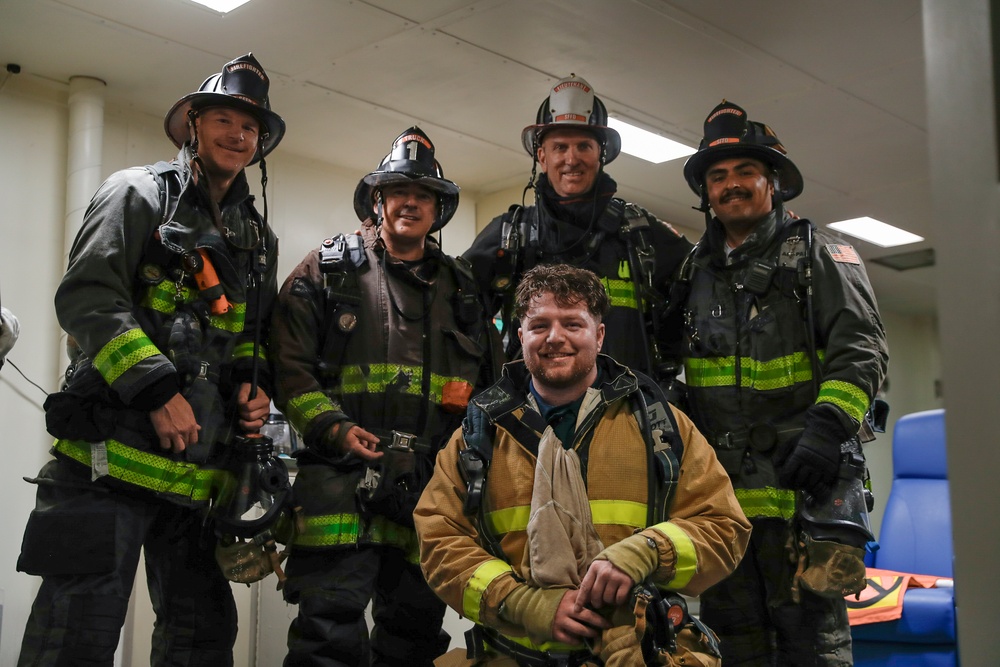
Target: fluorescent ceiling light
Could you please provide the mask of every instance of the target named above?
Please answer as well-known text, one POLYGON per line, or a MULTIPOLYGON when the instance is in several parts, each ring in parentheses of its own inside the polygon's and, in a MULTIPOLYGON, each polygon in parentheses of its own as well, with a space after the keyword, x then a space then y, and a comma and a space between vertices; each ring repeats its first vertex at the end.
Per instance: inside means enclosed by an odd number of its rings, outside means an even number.
POLYGON ((891 247, 913 243, 924 240, 922 237, 869 217, 863 217, 854 219, 831 223, 827 226, 841 232, 870 242, 881 247, 891 247))
POLYGON ((619 132, 622 139, 622 151, 634 156, 656 164, 690 155, 696 152, 696 149, 632 125, 620 119, 614 118, 609 118, 608 125, 619 132))
POLYGON ((207 7, 221 13, 227 13, 249 2, 249 0, 192 0, 192 1, 207 7))

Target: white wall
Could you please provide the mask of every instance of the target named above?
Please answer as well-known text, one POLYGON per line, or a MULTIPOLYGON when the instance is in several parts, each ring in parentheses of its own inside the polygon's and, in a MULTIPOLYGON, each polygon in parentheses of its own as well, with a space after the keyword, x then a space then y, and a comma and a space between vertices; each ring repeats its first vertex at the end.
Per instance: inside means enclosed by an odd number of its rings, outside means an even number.
MULTIPOLYGON (((0 283, 3 301, 21 320, 21 338, 8 358, 49 392, 55 390, 65 362, 63 338, 52 309, 52 298, 66 261, 62 256, 67 123, 66 88, 11 77, 0 91, 0 283)), ((10 546, 0 554, 0 599, 4 608, 0 628, 0 665, 13 664, 38 579, 14 571, 20 538, 33 502, 34 488, 20 479, 34 474, 46 459, 51 439, 45 432, 41 404, 45 397, 7 365, 0 373, 0 417, 4 426, 6 460, 0 475, 1 527, 10 546)), ((280 238, 279 274, 281 279, 326 236, 355 230, 359 224, 353 210, 353 192, 361 174, 347 173, 330 165, 282 154, 280 146, 268 161, 269 177, 268 195, 271 223, 280 238)), ((907 412, 939 406, 932 384, 941 375, 936 328, 930 319, 883 313, 890 336, 890 398, 893 419, 907 412)), ((162 119, 135 112, 110 100, 105 109, 104 176, 119 168, 171 158, 176 152, 162 132, 162 119)), ((522 197, 520 187, 486 195, 463 191, 457 216, 444 230, 444 249, 451 254, 460 254, 472 241, 476 230, 522 197)), ((884 436, 867 448, 880 505, 888 491, 890 439, 884 436)), ((147 661, 151 620, 143 604, 136 605, 137 630, 122 665, 142 665, 147 661)), ((237 664, 244 664, 257 649, 247 616, 258 605, 253 592, 239 585, 242 613, 237 664)), ((269 641, 283 644, 284 636, 273 628, 284 625, 288 611, 270 595, 262 609, 279 617, 273 624, 262 618, 262 625, 269 628, 269 641)), ((458 645, 466 625, 450 614, 448 628, 458 645)), ((259 180, 258 168, 247 170, 252 183, 259 180)), ((382 154, 370 156, 373 169, 382 154)), ((447 166, 447 155, 438 155, 443 165, 447 166)), ((273 589, 273 578, 263 584, 273 589)), ((394 137, 386 137, 386 150, 394 137)), ((877 508, 874 525, 879 525, 877 508)))

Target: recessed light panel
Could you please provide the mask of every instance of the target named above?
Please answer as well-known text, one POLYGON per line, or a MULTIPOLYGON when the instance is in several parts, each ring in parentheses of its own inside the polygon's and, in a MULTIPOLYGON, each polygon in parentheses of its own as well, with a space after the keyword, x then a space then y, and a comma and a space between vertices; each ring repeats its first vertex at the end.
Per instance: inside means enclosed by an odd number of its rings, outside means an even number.
POLYGON ((608 126, 618 131, 622 139, 622 151, 639 158, 657 164, 693 154, 696 149, 635 126, 616 118, 609 118, 608 126))
POLYGON ((861 239, 882 247, 891 247, 923 241, 923 237, 917 235, 869 217, 862 217, 828 224, 830 228, 851 236, 861 239))

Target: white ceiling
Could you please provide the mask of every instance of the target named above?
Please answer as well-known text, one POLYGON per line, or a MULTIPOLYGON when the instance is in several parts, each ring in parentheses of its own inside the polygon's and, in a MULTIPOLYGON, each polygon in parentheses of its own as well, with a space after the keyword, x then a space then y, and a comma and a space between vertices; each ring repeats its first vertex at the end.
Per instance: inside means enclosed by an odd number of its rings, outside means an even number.
MULTIPOLYGON (((233 58, 252 50, 272 78, 271 107, 285 118, 289 129, 280 149, 366 173, 386 151, 392 138, 410 124, 418 124, 432 137, 447 176, 469 191, 485 194, 526 183, 531 164, 518 139, 554 81, 573 72, 589 80, 610 111, 670 137, 697 146, 706 114, 724 97, 746 108, 750 117, 771 124, 806 178, 805 192, 790 208, 820 224, 868 215, 929 238, 931 234, 926 94, 920 0, 321 0, 256 0, 224 16, 186 0, 0 0, 0 64, 19 63, 23 75, 64 83, 77 74, 104 79, 108 96, 154 115, 162 115, 178 97, 233 58)), ((638 202, 662 218, 692 230, 704 228, 695 197, 682 179, 682 160, 656 165, 623 154, 609 168, 624 198, 638 202)), ((908 313, 934 313, 934 268, 899 272, 869 263, 875 257, 930 247, 929 241, 891 250, 856 241, 883 308, 908 313)))

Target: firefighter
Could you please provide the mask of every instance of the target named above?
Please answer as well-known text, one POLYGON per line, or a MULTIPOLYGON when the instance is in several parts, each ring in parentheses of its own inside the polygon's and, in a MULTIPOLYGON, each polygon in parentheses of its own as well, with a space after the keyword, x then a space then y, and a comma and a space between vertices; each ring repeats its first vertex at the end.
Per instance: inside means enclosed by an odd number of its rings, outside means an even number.
POLYGON ((151 665, 231 665, 238 620, 230 586, 214 560, 212 534, 202 531, 203 516, 217 479, 215 465, 235 437, 259 430, 269 411, 270 378, 261 341, 276 292, 277 240, 254 206, 244 168, 259 161, 263 180, 265 157, 279 144, 286 128, 282 119, 270 109, 268 75, 251 53, 230 62, 174 104, 165 117, 165 133, 180 150, 175 160, 115 172, 104 182, 89 205, 54 300, 58 319, 76 347, 63 390, 46 400, 47 429, 56 437, 54 456, 33 481, 38 485, 36 506, 27 523, 17 569, 43 577, 23 638, 19 665, 112 664, 140 556, 144 552, 150 596, 157 619, 153 632, 151 665), (199 284, 210 265, 216 280, 199 284))
POLYGON ((652 647, 642 642, 657 633, 643 631, 646 617, 636 585, 696 595, 729 574, 741 557, 749 535, 749 524, 738 506, 727 477, 707 443, 682 413, 668 404, 654 381, 598 353, 607 332, 602 321, 611 305, 602 281, 590 271, 565 265, 541 265, 527 272, 517 290, 515 304, 524 359, 505 364, 500 382, 473 398, 461 431, 454 434, 438 458, 433 477, 415 511, 423 569, 431 586, 450 606, 477 625, 468 636, 468 650, 451 651, 438 665, 606 665, 610 667, 649 664, 692 664, 719 665, 712 632, 677 615, 677 634, 652 647))
POLYGON ((305 441, 293 490, 302 529, 295 538, 288 563, 284 598, 300 608, 289 629, 286 665, 428 665, 449 646, 449 636, 441 630, 445 607, 427 586, 418 567, 412 511, 420 492, 430 477, 436 452, 458 424, 474 389, 491 381, 491 339, 497 339, 465 261, 445 255, 431 234, 446 226, 458 207, 459 187, 444 177, 431 141, 419 127, 410 127, 394 140, 389 154, 357 186, 353 207, 362 223, 361 232, 327 239, 295 268, 282 287, 274 317, 272 346, 278 378, 276 402, 305 441), (369 600, 373 603, 373 628, 369 636, 364 613, 369 600))
POLYGON ((607 331, 603 351, 620 362, 667 383, 674 374, 678 353, 680 322, 664 321, 669 280, 692 245, 671 227, 641 207, 616 197, 617 183, 604 169, 621 153, 621 138, 617 131, 609 127, 607 108, 585 79, 572 75, 557 81, 537 111, 536 121, 522 130, 522 145, 534 162, 528 187, 534 191, 534 205, 513 207, 487 224, 463 256, 473 264, 476 278, 494 314, 499 310, 507 342, 508 358, 514 358, 518 352, 517 324, 512 312, 513 291, 525 271, 538 264, 565 263, 593 270, 602 280, 612 300, 612 309, 605 321, 607 331))
POLYGON ((720 634, 725 664, 851 665, 852 651, 844 595, 864 587, 863 548, 870 534, 863 520, 853 527, 854 540, 842 541, 807 529, 802 519, 831 518, 823 503, 846 505, 831 489, 862 486, 839 483, 864 468, 858 437, 870 405, 885 376, 888 358, 885 335, 874 295, 859 255, 851 246, 787 212, 784 205, 803 191, 803 178, 772 129, 750 119, 741 107, 724 100, 708 114, 699 150, 685 163, 684 176, 700 199, 708 227, 681 274, 686 332, 685 375, 690 416, 712 445, 731 478, 742 508, 754 526, 748 552, 732 577, 702 594, 702 618, 720 634))

